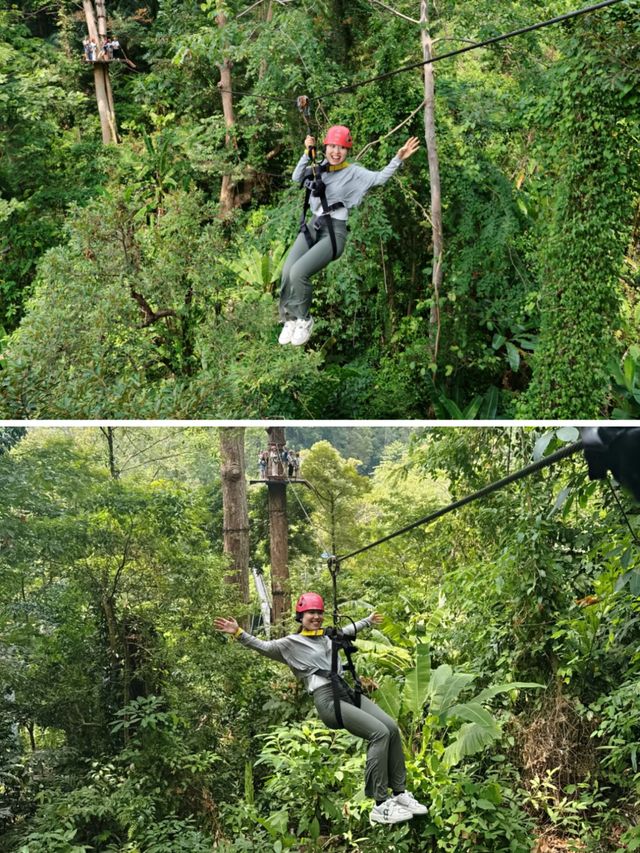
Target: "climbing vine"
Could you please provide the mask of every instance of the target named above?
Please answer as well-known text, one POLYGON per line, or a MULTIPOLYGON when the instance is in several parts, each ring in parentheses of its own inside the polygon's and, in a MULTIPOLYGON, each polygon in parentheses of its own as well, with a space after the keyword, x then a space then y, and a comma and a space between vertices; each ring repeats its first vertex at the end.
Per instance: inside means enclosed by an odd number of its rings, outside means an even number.
POLYGON ((620 276, 630 236, 632 213, 639 189, 637 152, 639 139, 637 79, 637 3, 618 6, 604 20, 579 22, 567 37, 563 60, 555 67, 552 92, 536 111, 539 129, 544 141, 538 144, 549 178, 544 184, 549 214, 541 230, 538 264, 540 272, 540 339, 533 366, 533 380, 518 410, 523 417, 599 417, 607 412, 610 361, 620 349, 615 334, 620 327, 622 294, 620 276))

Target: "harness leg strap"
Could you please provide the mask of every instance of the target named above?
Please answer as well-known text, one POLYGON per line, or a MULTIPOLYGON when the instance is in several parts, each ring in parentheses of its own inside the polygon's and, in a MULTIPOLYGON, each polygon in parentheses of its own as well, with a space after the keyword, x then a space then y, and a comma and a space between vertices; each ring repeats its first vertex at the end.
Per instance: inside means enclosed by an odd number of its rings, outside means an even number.
POLYGON ((309 208, 309 202, 311 194, 311 190, 308 186, 306 189, 305 196, 301 218, 299 231, 304 234, 307 244, 310 249, 315 245, 315 240, 308 227, 306 220, 307 212, 309 208))
POLYGON ((332 638, 332 652, 331 675, 334 703, 334 711, 339 729, 344 728, 344 723, 341 712, 340 703, 341 699, 340 694, 340 688, 338 670, 338 660, 339 648, 335 638, 332 638))
POLYGON ((332 260, 335 260, 337 257, 337 245, 333 223, 332 218, 330 214, 325 214, 325 218, 327 219, 328 228, 331 242, 332 250, 332 260))

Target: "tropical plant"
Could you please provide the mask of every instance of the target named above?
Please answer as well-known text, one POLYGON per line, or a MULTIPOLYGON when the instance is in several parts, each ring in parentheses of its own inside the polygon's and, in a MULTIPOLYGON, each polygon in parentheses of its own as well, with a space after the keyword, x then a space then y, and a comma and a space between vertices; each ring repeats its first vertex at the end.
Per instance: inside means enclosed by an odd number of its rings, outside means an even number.
POLYGON ((279 278, 284 263, 286 248, 282 243, 276 242, 268 252, 264 254, 255 246, 242 249, 237 258, 219 258, 219 262, 234 273, 241 282, 248 286, 249 290, 246 295, 244 289, 238 292, 239 298, 251 301, 267 298, 270 303, 274 290, 274 284, 279 278))
POLYGON ((418 644, 415 649, 414 665, 404 675, 400 684, 391 676, 384 677, 375 693, 376 702, 392 716, 399 719, 404 732, 406 745, 416 763, 425 762, 425 766, 434 771, 439 763, 445 770, 457 765, 465 758, 483 751, 500 739, 503 733, 500 723, 485 706, 494 697, 502 693, 514 693, 523 689, 540 688, 539 684, 518 682, 501 684, 486 688, 470 699, 463 702, 458 701, 459 695, 472 685, 476 677, 467 673, 457 673, 447 664, 442 664, 432 671, 430 650, 426 644, 418 644))

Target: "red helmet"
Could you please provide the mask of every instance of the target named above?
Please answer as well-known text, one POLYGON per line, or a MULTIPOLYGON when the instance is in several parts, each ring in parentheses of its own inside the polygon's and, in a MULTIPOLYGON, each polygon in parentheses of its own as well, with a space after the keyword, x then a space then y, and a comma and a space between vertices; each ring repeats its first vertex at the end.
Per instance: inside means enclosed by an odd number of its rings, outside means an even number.
POLYGON ((324 603, 322 598, 319 594, 312 592, 308 592, 300 595, 300 596, 296 604, 296 614, 301 614, 310 610, 319 610, 324 611, 324 603))
POLYGON ((329 128, 323 141, 323 144, 333 144, 349 148, 351 148, 353 144, 351 133, 348 127, 340 125, 336 125, 329 128))

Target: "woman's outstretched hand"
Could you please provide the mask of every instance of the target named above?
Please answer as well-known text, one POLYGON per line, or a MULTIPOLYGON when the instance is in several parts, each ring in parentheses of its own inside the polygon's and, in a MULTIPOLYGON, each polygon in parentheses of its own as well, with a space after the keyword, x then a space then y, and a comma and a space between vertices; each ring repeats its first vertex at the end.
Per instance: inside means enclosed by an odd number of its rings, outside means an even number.
POLYGON ((228 619, 220 617, 214 618, 214 627, 218 630, 227 633, 231 634, 235 634, 239 626, 237 622, 234 618, 228 619))
POLYGON ((417 137, 410 137, 404 145, 398 150, 397 155, 403 161, 407 159, 411 156, 418 150, 420 144, 417 137))
POLYGON ((384 619, 383 615, 375 611, 370 615, 369 619, 370 618, 373 624, 378 624, 382 623, 384 619))

